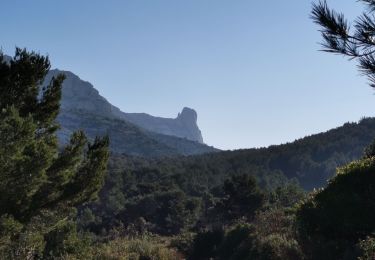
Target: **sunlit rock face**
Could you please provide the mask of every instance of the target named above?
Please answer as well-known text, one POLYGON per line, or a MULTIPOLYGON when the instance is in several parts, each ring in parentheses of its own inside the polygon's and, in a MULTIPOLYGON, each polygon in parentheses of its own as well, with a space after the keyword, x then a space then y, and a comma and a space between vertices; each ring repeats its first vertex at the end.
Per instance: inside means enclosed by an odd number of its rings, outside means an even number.
MULTIPOLYGON (((144 113, 129 113, 123 112, 118 108, 109 103, 105 98, 101 96, 91 83, 83 80, 73 73, 68 71, 61 71, 56 69, 50 71, 46 77, 45 84, 48 84, 54 76, 61 73, 65 74, 66 78, 63 84, 61 107, 62 113, 74 111, 83 111, 100 116, 109 118, 122 119, 132 123, 146 130, 161 134, 174 136, 197 142, 203 144, 203 138, 200 130, 197 124, 197 114, 195 110, 186 107, 181 111, 176 118, 165 118, 152 116, 144 113)), ((4 55, 4 60, 8 62, 12 59, 10 56, 4 55)))
POLYGON ((176 118, 165 118, 152 116, 144 113, 126 113, 111 104, 103 97, 99 93, 90 83, 82 80, 76 75, 67 71, 51 70, 46 79, 46 83, 50 81, 52 77, 57 75, 59 73, 63 73, 66 75, 66 79, 63 84, 61 108, 63 112, 68 111, 86 111, 100 116, 125 120, 134 124, 142 128, 152 132, 184 138, 196 142, 203 143, 203 140, 201 132, 197 124, 197 114, 195 110, 186 107, 181 111, 176 118))
MULTIPOLYGON (((161 118, 142 113, 124 113, 110 103, 103 97, 99 93, 90 82, 81 80, 78 76, 69 71, 51 70, 47 75, 43 84, 45 86, 49 84, 53 77, 61 73, 65 74, 66 78, 62 87, 62 97, 60 105, 60 112, 57 118, 60 128, 57 132, 60 145, 64 145, 68 143, 73 132, 83 130, 91 141, 97 136, 102 136, 107 135, 110 139, 110 148, 112 152, 137 156, 154 157, 189 155, 217 152, 218 150, 212 147, 203 144, 201 133, 197 125, 197 113, 193 110, 185 107, 180 114, 175 118, 161 118)), ((4 56, 6 63, 10 61, 12 57, 4 56)))

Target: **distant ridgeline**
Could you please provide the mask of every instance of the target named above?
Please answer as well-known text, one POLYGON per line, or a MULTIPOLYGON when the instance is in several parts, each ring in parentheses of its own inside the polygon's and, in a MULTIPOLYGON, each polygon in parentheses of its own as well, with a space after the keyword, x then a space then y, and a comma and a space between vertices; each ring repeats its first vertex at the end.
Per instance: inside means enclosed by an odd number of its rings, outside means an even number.
POLYGON ((111 141, 111 151, 118 153, 124 153, 130 155, 143 156, 150 157, 180 155, 192 155, 218 151, 217 149, 205 145, 200 131, 197 125, 197 113, 192 109, 185 107, 176 119, 155 117, 142 113, 125 113, 111 104, 103 97, 99 93, 90 83, 82 80, 77 76, 71 72, 55 70, 51 70, 44 81, 49 82, 52 77, 63 72, 66 76, 63 86, 61 106, 61 110, 58 120, 61 125, 61 129, 58 133, 60 141, 64 144, 68 142, 68 139, 72 132, 81 129, 85 131, 91 139, 97 136, 108 134, 111 141))
POLYGON ((139 160, 135 169, 132 165, 135 163, 130 159, 125 160, 120 157, 113 157, 112 168, 132 169, 146 175, 158 173, 166 180, 169 176, 179 181, 179 185, 186 192, 193 195, 197 193, 201 193, 222 184, 224 180, 230 176, 238 174, 251 174, 257 177, 262 186, 271 188, 281 184, 287 179, 297 179, 304 189, 309 190, 327 185, 327 180, 335 174, 336 168, 361 157, 365 148, 375 139, 375 118, 366 118, 357 123, 347 123, 342 126, 326 132, 306 137, 287 144, 271 146, 266 148, 229 151, 178 158, 148 161, 141 168, 139 160))
POLYGON ((195 111, 186 107, 175 119, 155 117, 142 113, 124 113, 110 103, 88 82, 82 80, 71 72, 51 70, 46 79, 47 83, 55 74, 63 72, 67 77, 63 85, 61 112, 58 118, 61 128, 58 134, 60 140, 63 144, 68 142, 68 138, 72 132, 82 128, 90 138, 100 135, 108 134, 110 138, 111 148, 114 153, 112 157, 112 166, 134 169, 134 160, 139 160, 138 165, 142 165, 142 171, 160 172, 161 168, 164 175, 178 176, 188 182, 183 186, 195 189, 198 182, 201 188, 211 188, 222 183, 228 176, 244 173, 256 175, 263 186, 272 186, 284 178, 291 179, 296 178, 304 188, 308 190, 326 185, 327 180, 334 175, 337 167, 360 158, 364 150, 375 138, 375 118, 362 119, 359 123, 349 123, 326 132, 306 137, 287 144, 272 146, 265 148, 221 152, 215 148, 205 145, 200 131, 197 125, 197 115, 195 111), (170 159, 147 159, 135 158, 131 156, 152 157, 174 157, 170 159), (188 157, 176 157, 181 155, 192 155, 188 157))

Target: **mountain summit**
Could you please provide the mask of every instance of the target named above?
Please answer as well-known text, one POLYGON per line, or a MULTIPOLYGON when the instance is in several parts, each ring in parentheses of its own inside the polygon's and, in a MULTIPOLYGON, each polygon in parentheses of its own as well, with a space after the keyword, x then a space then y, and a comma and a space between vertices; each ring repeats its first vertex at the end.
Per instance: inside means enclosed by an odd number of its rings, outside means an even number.
POLYGON ((117 116, 130 122, 140 127, 148 130, 154 132, 162 134, 174 136, 187 139, 196 142, 203 143, 203 139, 200 131, 197 124, 197 115, 196 111, 190 108, 185 107, 182 111, 176 118, 168 118, 156 117, 143 113, 124 113, 120 111, 120 113, 116 113, 117 116))
MULTIPOLYGON (((88 137, 92 140, 96 136, 108 135, 111 139, 110 146, 111 150, 116 153, 150 157, 185 155, 192 155, 213 152, 217 152, 218 150, 203 143, 203 138, 197 124, 197 112, 190 108, 183 108, 182 112, 175 118, 168 118, 156 117, 143 113, 126 113, 114 106, 103 97, 99 93, 92 84, 79 78, 78 76, 71 72, 54 69, 49 71, 45 79, 44 85, 49 83, 53 76, 62 73, 67 77, 63 83, 60 112, 57 119, 60 125, 60 129, 57 134, 61 144, 67 144, 73 131, 84 130, 88 137)), ((4 55, 5 61, 9 62, 12 58, 9 56, 4 55)))
POLYGON ((66 79, 63 84, 61 107, 62 111, 75 111, 79 110, 88 112, 108 118, 111 118, 125 120, 146 130, 156 133, 178 137, 203 144, 203 140, 201 132, 197 124, 197 114, 195 110, 186 107, 181 111, 176 118, 165 118, 152 116, 144 113, 126 113, 111 104, 103 97, 99 93, 93 86, 91 83, 82 80, 76 75, 69 71, 51 70, 46 79, 47 83, 52 77, 60 73, 64 73, 66 75, 66 79))
POLYGON ((45 85, 55 76, 61 73, 65 74, 66 78, 63 84, 60 114, 57 119, 61 126, 58 136, 61 143, 65 144, 69 142, 69 137, 73 132, 81 129, 85 131, 90 139, 96 136, 108 135, 111 141, 110 145, 111 150, 116 153, 122 153, 139 156, 153 157, 181 155, 192 155, 218 151, 216 149, 203 144, 203 139, 200 131, 197 125, 197 114, 193 109, 185 108, 180 112, 176 118, 166 118, 156 117, 143 113, 126 113, 114 106, 103 97, 99 93, 90 82, 82 80, 72 72, 66 71, 54 70, 50 71, 45 79, 45 85))

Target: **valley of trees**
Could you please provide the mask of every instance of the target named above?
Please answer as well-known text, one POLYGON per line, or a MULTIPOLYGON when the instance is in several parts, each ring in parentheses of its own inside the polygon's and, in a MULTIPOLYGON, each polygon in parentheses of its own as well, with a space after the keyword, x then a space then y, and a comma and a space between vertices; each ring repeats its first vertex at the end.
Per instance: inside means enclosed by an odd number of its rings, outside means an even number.
POLYGON ((297 204, 308 198, 308 192, 327 185, 327 180, 335 175, 336 169, 364 156, 371 157, 372 146, 366 147, 375 137, 375 119, 365 118, 358 123, 348 123, 343 126, 324 133, 307 137, 288 144, 266 148, 214 153, 197 156, 153 159, 112 154, 109 164, 109 171, 105 185, 100 194, 100 200, 80 209, 81 228, 100 236, 109 236, 113 231, 123 234, 155 234, 172 238, 172 243, 190 259, 302 259, 304 253, 299 244, 298 231, 295 216, 297 204), (236 238, 238 245, 227 244, 225 236, 230 234, 235 236, 236 232, 244 238, 236 238), (222 253, 226 248, 241 245, 245 247, 231 252, 222 253), (269 230, 268 224, 277 222, 276 226, 269 230), (211 252, 207 251, 207 247, 212 248, 211 252), (288 248, 271 248, 275 246, 288 248), (266 257, 261 254, 272 254, 266 257), (271 245, 261 243, 276 243, 271 245), (268 247, 263 249, 257 247, 268 247))
MULTIPOLYGON (((239 259, 360 259, 375 260, 375 119, 365 118, 358 123, 348 123, 341 127, 286 144, 267 148, 209 153, 204 155, 148 158, 110 152, 110 141, 108 137, 98 137, 90 142, 83 131, 73 132, 67 145, 59 146, 56 133, 59 128, 56 119, 59 113, 63 75, 54 76, 46 87, 41 87, 51 65, 48 58, 24 49, 16 49, 15 55, 9 61, 0 55, 0 259, 185 259, 239 259)), ((353 33, 342 15, 331 10, 324 1, 313 5, 312 17, 321 27, 326 50, 359 59, 361 69, 373 82, 375 73, 375 51, 374 47, 375 21, 372 15, 375 10, 375 2, 362 0, 367 9, 358 19, 353 33)))

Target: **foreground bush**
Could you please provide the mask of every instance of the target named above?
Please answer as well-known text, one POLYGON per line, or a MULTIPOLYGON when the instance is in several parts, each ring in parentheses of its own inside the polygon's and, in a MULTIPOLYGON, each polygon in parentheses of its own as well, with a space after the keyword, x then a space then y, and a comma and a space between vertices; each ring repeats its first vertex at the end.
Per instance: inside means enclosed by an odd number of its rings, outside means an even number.
POLYGON ((157 238, 145 237, 135 238, 134 239, 124 238, 117 239, 104 244, 101 244, 91 249, 90 255, 91 256, 85 259, 110 260, 173 260, 184 259, 178 255, 176 251, 168 248, 164 242, 157 238))
POLYGON ((373 237, 368 237, 365 239, 360 241, 358 246, 359 246, 360 251, 360 255, 362 255, 357 259, 362 260, 371 260, 375 259, 375 238, 373 237))
MULTIPOLYGON (((292 226, 289 220, 289 216, 279 212, 280 222, 269 229, 262 225, 272 225, 272 218, 270 222, 262 222, 262 219, 258 220, 251 224, 247 223, 240 223, 228 228, 225 230, 219 229, 198 233, 192 244, 189 259, 216 259, 225 260, 229 259, 236 260, 252 259, 273 260, 298 260, 305 259, 298 242, 295 238, 295 235, 290 230, 292 226)), ((275 215, 274 209, 263 213, 261 217, 270 216, 275 215)))
POLYGON ((375 156, 354 162, 338 170, 338 174, 331 180, 326 188, 318 192, 300 206, 297 216, 300 238, 307 255, 311 256, 314 259, 352 259, 357 256, 356 247, 358 241, 372 235, 375 230, 375 156))

